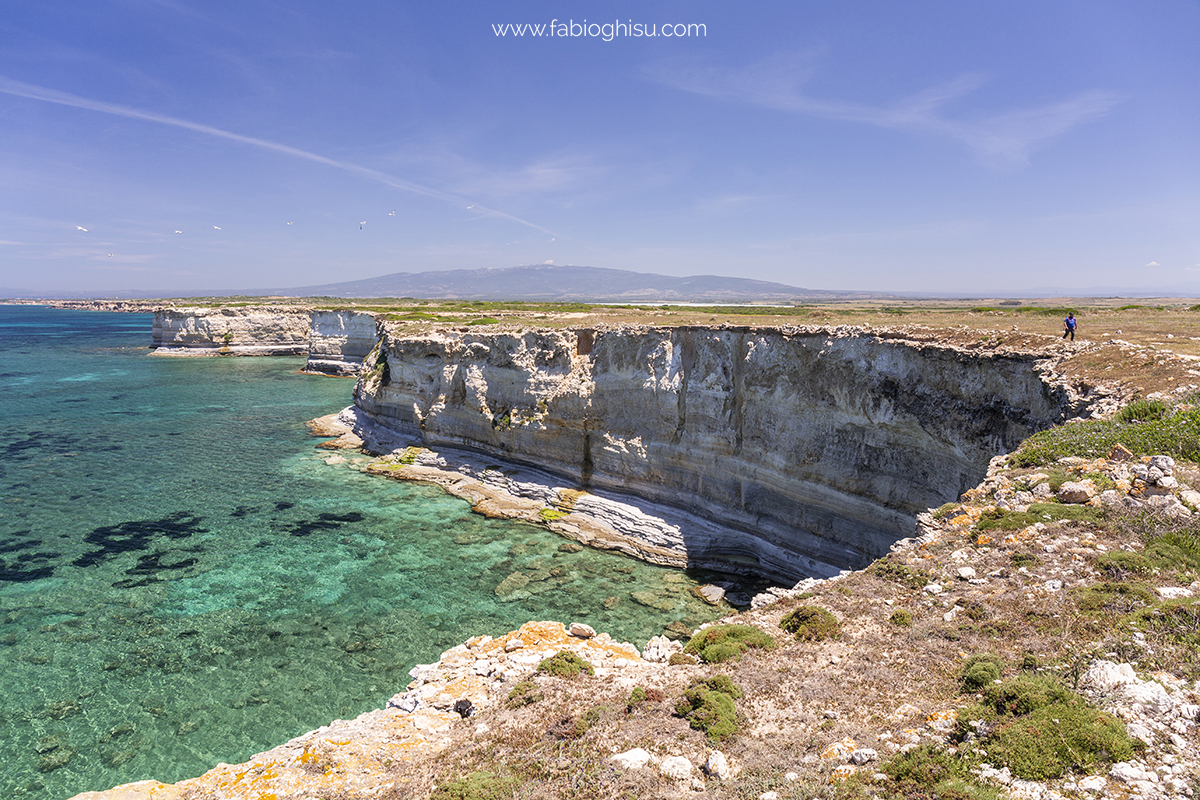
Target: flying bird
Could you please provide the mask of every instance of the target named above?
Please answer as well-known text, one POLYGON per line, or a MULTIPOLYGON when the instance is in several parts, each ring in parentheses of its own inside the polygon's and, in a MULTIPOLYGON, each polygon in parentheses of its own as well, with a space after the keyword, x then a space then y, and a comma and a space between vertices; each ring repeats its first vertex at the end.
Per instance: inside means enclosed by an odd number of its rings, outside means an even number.
POLYGON ((362 230, 366 223, 366 221, 362 221, 361 223, 360 221, 360 230, 362 230))
POLYGON ((392 210, 394 211, 389 212, 389 216, 395 216, 396 212, 396 210, 392 210))
POLYGON ((109 253, 106 255, 110 258, 113 257, 114 254, 113 253, 109 253))
POLYGON ((219 226, 215 226, 214 224, 213 228, 216 230, 222 230, 219 226))
POLYGON ((475 207, 474 205, 470 205, 470 206, 465 207, 469 210, 474 208, 475 207))
POLYGON ((285 224, 289 225, 293 225, 293 223, 294 222, 290 221, 285 224))
POLYGON ((183 232, 180 230, 174 230, 174 233, 176 234, 180 234, 183 232))
POLYGON ((88 229, 85 228, 80 226, 76 226, 76 230, 84 232, 88 232, 88 229))

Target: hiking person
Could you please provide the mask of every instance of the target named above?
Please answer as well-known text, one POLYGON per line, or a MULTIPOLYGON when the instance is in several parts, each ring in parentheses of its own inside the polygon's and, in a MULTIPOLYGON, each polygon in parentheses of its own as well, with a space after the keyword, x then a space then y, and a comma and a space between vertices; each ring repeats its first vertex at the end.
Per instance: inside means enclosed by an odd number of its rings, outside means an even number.
POLYGON ((1077 322, 1073 313, 1074 312, 1069 312, 1067 316, 1064 320, 1064 333, 1062 338, 1065 340, 1069 336, 1072 342, 1074 341, 1077 322))

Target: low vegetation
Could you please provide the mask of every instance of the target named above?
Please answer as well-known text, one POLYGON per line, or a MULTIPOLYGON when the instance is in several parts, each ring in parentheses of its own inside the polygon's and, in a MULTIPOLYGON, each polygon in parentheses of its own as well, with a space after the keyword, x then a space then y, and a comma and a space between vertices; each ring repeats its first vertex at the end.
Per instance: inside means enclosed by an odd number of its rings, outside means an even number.
POLYGON ((743 696, 742 692, 727 675, 718 675, 692 683, 675 707, 676 714, 687 720, 692 728, 703 732, 711 740, 718 742, 730 739, 741 730, 735 700, 743 696))
POLYGON ((594 667, 586 660, 571 651, 562 651, 542 661, 537 665, 537 671, 551 676, 573 680, 585 674, 590 676, 594 675, 594 667))
POLYGON ((840 624, 834 615, 822 607, 813 605, 803 605, 790 612, 781 619, 780 626, 784 630, 795 635, 796 639, 802 641, 821 641, 839 636, 841 628, 840 624))
POLYGON ((703 629, 685 645, 685 653, 696 655, 708 663, 721 663, 738 659, 750 648, 770 650, 775 648, 776 644, 772 637, 755 626, 733 624, 735 625, 716 625, 703 629))

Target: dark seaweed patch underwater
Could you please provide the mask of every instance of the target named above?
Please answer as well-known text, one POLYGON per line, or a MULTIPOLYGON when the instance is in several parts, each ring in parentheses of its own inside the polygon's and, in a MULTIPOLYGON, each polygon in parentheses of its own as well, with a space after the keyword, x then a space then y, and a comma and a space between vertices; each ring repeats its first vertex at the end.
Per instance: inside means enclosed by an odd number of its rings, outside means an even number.
POLYGON ((407 671, 476 633, 502 633, 529 619, 579 620, 640 645, 674 621, 696 625, 714 614, 690 594, 692 578, 614 555, 571 547, 543 529, 471 515, 466 504, 432 489, 362 476, 352 464, 327 465, 302 423, 350 403, 351 381, 300 375, 298 359, 171 359, 148 356, 150 315, 53 310, 28 306, 0 306, 0 346, 8 361, 0 382, 0 756, 0 797, 53 799, 148 777, 171 782, 203 772, 219 761, 235 763, 322 724, 378 707, 408 683, 407 671), (498 597, 494 589, 516 571, 531 578, 521 591, 498 597), (657 610, 632 599, 651 591, 657 610))

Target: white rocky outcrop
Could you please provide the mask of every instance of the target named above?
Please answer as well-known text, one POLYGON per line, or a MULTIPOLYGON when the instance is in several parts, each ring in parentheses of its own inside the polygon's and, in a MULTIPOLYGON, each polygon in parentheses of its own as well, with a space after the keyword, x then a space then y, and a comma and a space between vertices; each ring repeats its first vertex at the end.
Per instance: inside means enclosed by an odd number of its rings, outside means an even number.
POLYGON ((156 355, 190 356, 223 355, 251 356, 308 355, 305 371, 334 375, 357 375, 364 360, 378 341, 377 316, 370 312, 347 310, 315 310, 303 307, 259 306, 260 307, 184 308, 159 309, 154 315, 152 344, 156 355))

